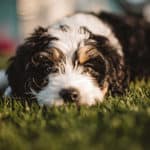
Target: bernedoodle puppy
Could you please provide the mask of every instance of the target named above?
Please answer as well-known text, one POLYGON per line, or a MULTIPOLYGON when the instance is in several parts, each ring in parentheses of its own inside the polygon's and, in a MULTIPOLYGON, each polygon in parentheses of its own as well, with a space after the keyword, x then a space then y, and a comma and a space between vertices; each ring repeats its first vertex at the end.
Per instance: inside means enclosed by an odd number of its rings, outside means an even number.
MULTIPOLYGON (((39 104, 52 105, 61 105, 67 102, 73 102, 79 105, 92 105, 98 102, 102 102, 104 97, 109 91, 113 94, 120 94, 124 93, 130 81, 135 79, 135 77, 140 78, 148 78, 150 74, 150 24, 141 18, 138 18, 126 16, 117 16, 109 13, 101 12, 100 14, 88 13, 78 13, 64 18, 55 24, 46 28, 42 27, 37 28, 30 37, 28 37, 22 45, 18 47, 16 54, 10 61, 10 64, 6 71, 6 75, 2 74, 3 78, 8 80, 8 86, 5 91, 5 95, 10 95, 32 100, 36 100, 39 104)), ((5 81, 1 77, 1 83, 5 81)))

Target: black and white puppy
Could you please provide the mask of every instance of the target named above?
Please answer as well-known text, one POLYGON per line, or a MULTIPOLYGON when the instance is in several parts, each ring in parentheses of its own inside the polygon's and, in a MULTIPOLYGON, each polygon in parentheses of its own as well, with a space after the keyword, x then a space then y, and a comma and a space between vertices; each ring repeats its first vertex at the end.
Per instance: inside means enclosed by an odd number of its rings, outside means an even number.
POLYGON ((6 90, 5 94, 11 93, 11 95, 31 99, 35 99, 39 104, 52 105, 61 105, 67 102, 73 102, 79 105, 85 104, 86 105, 92 105, 103 101, 104 96, 110 91, 114 94, 123 93, 128 86, 129 81, 135 77, 148 77, 150 74, 150 24, 143 20, 138 18, 128 17, 118 17, 118 16, 102 12, 98 15, 91 13, 78 13, 68 17, 63 18, 62 20, 51 26, 46 28, 40 27, 34 31, 32 35, 28 38, 25 41, 18 49, 15 57, 12 58, 6 73, 8 77, 8 87, 6 90))

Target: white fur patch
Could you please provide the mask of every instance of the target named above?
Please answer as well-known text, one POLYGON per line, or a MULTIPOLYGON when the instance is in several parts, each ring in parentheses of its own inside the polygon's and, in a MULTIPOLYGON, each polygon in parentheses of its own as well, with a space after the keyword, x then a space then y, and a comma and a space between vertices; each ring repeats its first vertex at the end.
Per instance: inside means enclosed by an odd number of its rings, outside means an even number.
POLYGON ((96 85, 94 80, 90 75, 86 74, 82 74, 83 68, 81 67, 77 67, 73 68, 73 65, 68 61, 65 65, 65 73, 61 73, 61 71, 60 70, 59 74, 53 74, 49 75, 49 84, 38 93, 32 90, 33 93, 37 99, 39 103, 39 104, 54 105, 59 105, 63 104, 63 99, 59 96, 59 92, 62 90, 60 89, 72 87, 77 89, 80 93, 81 98, 79 102, 79 104, 93 105, 94 104, 98 101, 100 102, 102 101, 104 96, 102 92, 98 86, 96 85))
MULTIPOLYGON (((107 38, 110 42, 111 45, 117 49, 117 53, 123 56, 123 53, 122 48, 118 40, 113 33, 110 27, 105 23, 95 16, 94 16, 90 14, 79 13, 69 17, 66 17, 57 23, 49 27, 49 33, 55 37, 58 37, 59 39, 58 41, 54 41, 52 45, 50 46, 56 46, 60 49, 67 55, 71 56, 71 54, 75 52, 78 47, 78 46, 81 41, 84 42, 84 40, 88 39, 89 37, 89 33, 81 33, 80 31, 80 27, 84 26, 94 34, 103 36, 107 38), (61 25, 66 25, 69 27, 68 32, 63 32, 60 28, 61 25)), ((84 46, 84 43, 83 44, 84 46)))

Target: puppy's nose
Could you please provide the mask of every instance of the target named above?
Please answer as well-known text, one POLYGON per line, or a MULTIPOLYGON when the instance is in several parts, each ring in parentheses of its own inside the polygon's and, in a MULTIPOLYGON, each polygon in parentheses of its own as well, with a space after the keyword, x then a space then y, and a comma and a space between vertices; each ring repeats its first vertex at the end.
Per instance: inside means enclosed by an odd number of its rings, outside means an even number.
POLYGON ((62 89, 59 94, 64 100, 66 102, 74 102, 79 100, 80 96, 79 91, 77 89, 73 88, 68 88, 66 89, 62 89))

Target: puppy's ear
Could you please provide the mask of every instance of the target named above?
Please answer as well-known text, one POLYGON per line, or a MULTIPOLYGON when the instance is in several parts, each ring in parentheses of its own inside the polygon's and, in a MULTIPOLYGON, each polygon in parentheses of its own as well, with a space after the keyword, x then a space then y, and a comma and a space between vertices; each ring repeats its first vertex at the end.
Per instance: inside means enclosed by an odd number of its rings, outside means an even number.
POLYGON ((33 54, 34 53, 38 51, 46 49, 48 46, 49 41, 53 39, 48 33, 48 30, 45 28, 40 27, 36 29, 31 36, 26 39, 24 43, 20 46, 18 48, 16 52, 16 56, 10 59, 10 64, 8 68, 6 74, 7 72, 9 84, 11 86, 12 90, 12 94, 18 96, 22 96, 24 95, 26 78, 26 67, 30 59, 33 54))
POLYGON ((113 95, 116 94, 120 94, 124 93, 125 89, 128 87, 129 81, 129 72, 126 65, 125 64, 124 56, 121 56, 117 47, 112 46, 112 45, 109 40, 105 37, 101 36, 95 36, 94 38, 97 42, 97 48, 99 51, 103 56, 107 63, 106 62, 107 74, 107 80, 109 85, 109 89, 112 93, 113 95))
POLYGON ((109 58, 109 67, 110 65, 109 74, 109 87, 113 95, 116 94, 123 94, 128 87, 129 83, 129 73, 128 68, 129 67, 125 66, 124 58, 120 56, 115 53, 112 52, 112 53, 109 58))

